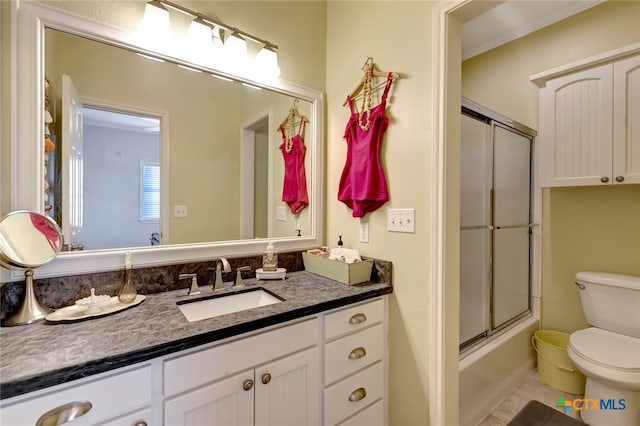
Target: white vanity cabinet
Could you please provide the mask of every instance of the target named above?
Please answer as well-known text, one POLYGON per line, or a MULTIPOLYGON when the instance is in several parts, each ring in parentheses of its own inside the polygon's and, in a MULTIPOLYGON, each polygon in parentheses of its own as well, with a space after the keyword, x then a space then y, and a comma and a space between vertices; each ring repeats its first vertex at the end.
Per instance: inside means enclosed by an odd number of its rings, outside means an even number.
POLYGON ((385 366, 386 342, 385 322, 386 307, 384 298, 375 300, 327 314, 324 318, 324 341, 323 345, 324 363, 324 426, 340 425, 367 426, 386 425, 386 400, 385 396, 386 380, 385 366))
POLYGON ((640 183, 640 56, 637 52, 640 48, 635 46, 615 53, 611 59, 604 55, 532 77, 533 81, 540 86, 540 130, 538 138, 540 152, 539 163, 542 187, 640 183))
POLYGON ((318 425, 320 421, 321 392, 319 353, 319 319, 313 318, 305 321, 170 359, 164 361, 164 424, 174 426, 188 425, 193 426, 248 426, 253 425, 290 426, 318 425))
POLYGON ((149 360, 145 362, 0 401, 0 424, 10 426, 34 425, 42 415, 57 407, 76 401, 90 401, 92 409, 71 424, 79 426, 143 426, 147 425, 184 426, 382 426, 386 425, 386 295, 333 310, 319 313, 149 360))
MULTIPOLYGON (((35 392, 13 399, 6 404, 2 404, 0 410, 0 424, 10 426, 34 425, 44 415, 54 411, 61 412, 70 404, 88 402, 92 405, 87 412, 73 421, 73 426, 99 425, 140 426, 153 424, 151 416, 152 382, 151 366, 146 363, 136 367, 102 374, 35 392)), ((50 422, 45 424, 59 424, 50 422)))

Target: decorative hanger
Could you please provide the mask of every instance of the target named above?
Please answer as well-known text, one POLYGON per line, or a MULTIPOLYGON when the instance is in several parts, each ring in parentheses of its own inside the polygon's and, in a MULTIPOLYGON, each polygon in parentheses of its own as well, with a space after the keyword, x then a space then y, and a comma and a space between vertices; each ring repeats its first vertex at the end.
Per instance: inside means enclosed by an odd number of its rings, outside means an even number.
POLYGON ((285 120, 280 124, 278 128, 282 133, 285 140, 284 143, 286 152, 290 153, 293 146, 292 138, 298 133, 298 126, 308 122, 307 118, 299 112, 297 107, 298 103, 298 99, 294 99, 293 103, 285 120))
MULTIPOLYGON (((345 107, 348 103, 349 97, 352 101, 365 95, 366 93, 362 91, 368 84, 371 91, 374 91, 382 87, 386 84, 386 81, 380 83, 374 86, 370 86, 372 78, 378 77, 387 78, 389 74, 389 72, 378 70, 374 62, 372 57, 367 57, 363 65, 362 70, 364 71, 364 75, 354 90, 348 95, 346 100, 342 103, 345 107)), ((395 80, 400 78, 399 73, 391 72, 392 79, 395 80)))

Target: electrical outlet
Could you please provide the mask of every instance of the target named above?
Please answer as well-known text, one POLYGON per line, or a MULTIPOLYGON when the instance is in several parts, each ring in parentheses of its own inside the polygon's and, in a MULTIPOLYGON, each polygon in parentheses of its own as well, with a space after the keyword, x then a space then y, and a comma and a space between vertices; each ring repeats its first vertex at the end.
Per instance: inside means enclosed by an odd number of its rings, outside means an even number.
POLYGON ((175 205, 174 208, 174 217, 177 218, 182 218, 187 217, 187 206, 183 205, 175 205))
POLYGON ((275 219, 278 221, 286 221, 286 210, 284 206, 277 206, 276 208, 275 215, 275 219))
POLYGON ((363 243, 369 243, 369 222, 367 221, 361 221, 360 224, 359 241, 363 243))
POLYGON ((415 209, 388 209, 388 224, 387 229, 391 232, 415 233, 415 209))

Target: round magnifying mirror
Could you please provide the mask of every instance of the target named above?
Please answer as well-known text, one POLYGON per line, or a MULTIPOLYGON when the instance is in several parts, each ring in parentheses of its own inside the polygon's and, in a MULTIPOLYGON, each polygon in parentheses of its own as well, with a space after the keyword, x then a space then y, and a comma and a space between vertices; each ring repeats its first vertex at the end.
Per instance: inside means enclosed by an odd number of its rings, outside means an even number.
POLYGON ((28 324, 43 319, 50 311, 39 304, 33 290, 33 269, 49 262, 55 258, 62 248, 62 235, 59 227, 50 217, 37 213, 26 211, 15 211, 0 218, 0 263, 8 269, 25 269, 25 297, 21 306, 16 313, 3 322, 3 325, 15 325, 28 324))

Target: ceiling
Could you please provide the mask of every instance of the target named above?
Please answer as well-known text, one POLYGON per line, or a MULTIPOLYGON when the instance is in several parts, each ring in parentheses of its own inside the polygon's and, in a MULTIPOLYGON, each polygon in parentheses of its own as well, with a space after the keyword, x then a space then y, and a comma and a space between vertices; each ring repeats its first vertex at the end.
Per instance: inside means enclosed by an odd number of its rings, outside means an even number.
POLYGON ((536 1, 530 0, 507 0, 489 11, 463 24, 462 29, 462 59, 468 59, 506 43, 583 11, 603 2, 605 0, 558 0, 552 1, 540 0, 536 1))

